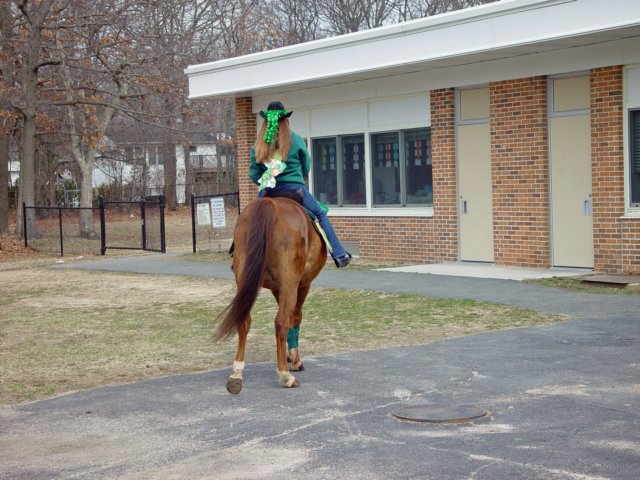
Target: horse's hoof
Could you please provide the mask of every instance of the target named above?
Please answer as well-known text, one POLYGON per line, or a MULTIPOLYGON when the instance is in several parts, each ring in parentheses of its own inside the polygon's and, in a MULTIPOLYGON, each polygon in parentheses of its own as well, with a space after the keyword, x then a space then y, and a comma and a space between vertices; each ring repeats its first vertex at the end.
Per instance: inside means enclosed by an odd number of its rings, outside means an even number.
POLYGON ((227 391, 231 394, 239 394, 242 389, 242 379, 236 378, 229 378, 226 384, 226 387, 227 391))
POLYGON ((291 385, 283 385, 284 388, 295 388, 300 386, 300 384, 298 380, 296 378, 291 385))
POLYGON ((303 364, 300 364, 300 366, 296 368, 296 367, 292 365, 290 369, 292 371, 300 372, 305 371, 305 366, 304 368, 303 364))

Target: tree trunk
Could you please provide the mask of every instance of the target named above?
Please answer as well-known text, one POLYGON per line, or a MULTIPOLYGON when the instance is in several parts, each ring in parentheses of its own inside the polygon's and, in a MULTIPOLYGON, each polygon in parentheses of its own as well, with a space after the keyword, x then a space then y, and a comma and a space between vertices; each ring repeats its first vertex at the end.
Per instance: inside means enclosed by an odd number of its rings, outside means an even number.
POLYGON ((8 222, 8 192, 9 176, 8 163, 10 159, 10 138, 8 133, 4 132, 0 132, 0 235, 6 235, 9 233, 8 222))
POLYGON ((190 145, 186 143, 182 144, 185 166, 185 202, 187 205, 191 205, 191 195, 195 192, 193 176, 190 157, 190 145))
POLYGON ((44 153, 40 148, 36 152, 36 164, 35 168, 36 172, 35 176, 36 190, 35 200, 37 205, 48 206, 55 206, 55 160, 53 152, 49 147, 44 153))
POLYGON ((164 144, 162 148, 164 175, 164 184, 165 206, 168 210, 175 211, 177 204, 176 181, 176 176, 177 170, 176 165, 177 161, 176 154, 176 147, 172 144, 164 144))
POLYGON ((79 220, 80 236, 84 238, 93 239, 98 237, 94 229, 93 220, 93 164, 94 150, 90 149, 86 152, 84 161, 80 168, 81 172, 80 197, 80 205, 81 209, 79 213, 79 220))
POLYGON ((27 218, 23 220, 22 215, 23 211, 22 207, 23 203, 28 207, 35 206, 34 160, 35 150, 36 121, 34 110, 33 114, 25 114, 23 117, 23 123, 21 143, 21 155, 19 185, 19 196, 17 208, 16 234, 22 238, 24 237, 24 221, 26 224, 26 229, 28 238, 37 238, 38 234, 36 229, 35 214, 35 209, 27 209, 27 218))
POLYGON ((26 18, 31 35, 28 41, 28 49, 22 60, 20 72, 24 106, 21 111, 22 119, 20 181, 19 200, 17 208, 16 234, 23 236, 23 223, 25 221, 28 238, 37 238, 34 209, 27 210, 27 219, 22 219, 22 204, 24 203, 28 206, 34 206, 35 193, 34 172, 34 163, 36 128, 36 112, 38 97, 38 73, 40 53, 42 46, 42 30, 45 19, 50 10, 53 0, 44 0, 38 3, 18 5, 26 18))

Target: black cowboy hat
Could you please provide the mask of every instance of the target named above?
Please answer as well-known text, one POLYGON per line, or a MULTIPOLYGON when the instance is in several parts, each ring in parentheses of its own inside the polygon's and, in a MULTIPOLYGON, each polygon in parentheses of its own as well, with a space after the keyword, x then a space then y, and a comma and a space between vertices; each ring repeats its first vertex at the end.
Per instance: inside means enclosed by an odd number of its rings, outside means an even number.
MULTIPOLYGON (((278 101, 275 101, 268 104, 267 110, 282 110, 286 111, 282 102, 278 101)), ((294 111, 288 111, 288 112, 280 116, 280 118, 287 118, 291 116, 293 112, 294 111)), ((261 117, 266 119, 266 115, 264 110, 259 112, 261 116, 261 117)))

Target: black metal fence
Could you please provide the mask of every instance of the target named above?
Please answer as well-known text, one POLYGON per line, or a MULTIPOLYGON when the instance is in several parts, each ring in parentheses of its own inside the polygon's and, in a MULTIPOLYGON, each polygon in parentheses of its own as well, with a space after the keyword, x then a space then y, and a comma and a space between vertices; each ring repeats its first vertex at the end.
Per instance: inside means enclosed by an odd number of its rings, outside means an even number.
POLYGON ((223 251, 228 249, 231 245, 236 222, 240 213, 239 192, 199 196, 193 194, 191 198, 192 247, 194 254, 198 251, 223 251))
POLYGON ((58 253, 62 256, 70 254, 106 254, 107 249, 144 250, 166 253, 164 213, 164 200, 162 196, 137 202, 106 202, 101 196, 97 208, 27 206, 23 203, 23 218, 31 220, 23 222, 24 228, 23 233, 25 245, 43 252, 58 253), (93 224, 91 228, 80 229, 80 215, 83 210, 90 210, 93 224))

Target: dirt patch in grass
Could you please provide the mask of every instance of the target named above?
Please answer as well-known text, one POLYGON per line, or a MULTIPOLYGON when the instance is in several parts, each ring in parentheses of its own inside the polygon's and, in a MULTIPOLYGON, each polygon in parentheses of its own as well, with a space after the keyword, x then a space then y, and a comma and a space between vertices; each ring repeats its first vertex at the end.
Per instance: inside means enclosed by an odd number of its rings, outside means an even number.
MULTIPOLYGON (((127 274, 51 269, 37 264, 28 266, 0 269, 0 312, 0 403, 11 404, 107 384, 123 383, 160 376, 226 367, 232 363, 236 345, 235 339, 216 344, 212 342, 216 318, 236 292, 234 282, 190 277, 127 274)), ((410 295, 393 295, 362 291, 313 288, 305 305, 301 336, 302 356, 324 355, 348 351, 415 344, 490 330, 561 321, 564 317, 473 301, 438 300, 410 295)), ((277 307, 269 291, 263 291, 256 302, 246 358, 247 363, 275 361, 274 320, 277 307)))

